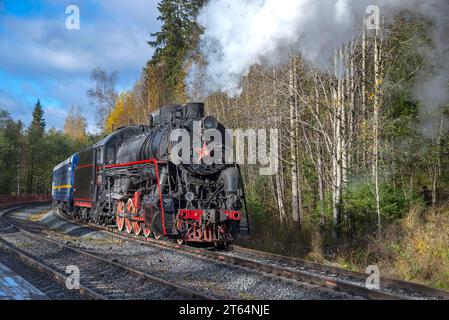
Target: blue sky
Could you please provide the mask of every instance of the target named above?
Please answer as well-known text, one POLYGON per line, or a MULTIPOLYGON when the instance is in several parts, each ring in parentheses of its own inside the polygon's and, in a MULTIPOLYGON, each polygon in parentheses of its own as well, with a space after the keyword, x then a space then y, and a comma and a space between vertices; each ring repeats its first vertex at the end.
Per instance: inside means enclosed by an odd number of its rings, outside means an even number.
POLYGON ((68 0, 0 0, 0 109, 9 111, 14 119, 29 123, 33 106, 39 97, 44 106, 47 128, 55 127, 62 130, 65 116, 72 105, 79 107, 88 120, 89 131, 95 131, 94 111, 90 106, 86 97, 86 91, 94 85, 89 78, 91 70, 99 66, 109 72, 118 71, 118 90, 128 90, 140 76, 142 70, 153 51, 146 43, 150 38, 150 34, 158 31, 160 24, 158 20, 157 0, 68 0), (69 30, 65 27, 67 18, 66 9, 67 5, 77 5, 80 9, 80 30, 69 30))

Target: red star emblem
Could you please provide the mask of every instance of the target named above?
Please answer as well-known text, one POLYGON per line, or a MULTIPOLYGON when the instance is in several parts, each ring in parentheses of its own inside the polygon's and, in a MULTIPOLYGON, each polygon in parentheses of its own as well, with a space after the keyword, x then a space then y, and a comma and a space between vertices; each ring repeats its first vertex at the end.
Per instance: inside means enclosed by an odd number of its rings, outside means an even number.
POLYGON ((200 161, 205 157, 210 155, 210 151, 207 148, 206 142, 204 142, 203 147, 201 149, 195 148, 194 149, 195 152, 199 155, 198 160, 200 161))

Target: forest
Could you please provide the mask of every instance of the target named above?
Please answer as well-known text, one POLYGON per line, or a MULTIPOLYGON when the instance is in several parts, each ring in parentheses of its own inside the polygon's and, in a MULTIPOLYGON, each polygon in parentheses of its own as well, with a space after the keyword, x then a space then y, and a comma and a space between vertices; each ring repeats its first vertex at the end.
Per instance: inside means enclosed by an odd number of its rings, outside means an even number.
MULTIPOLYGON (((207 113, 215 116, 230 128, 278 128, 280 140, 278 173, 272 176, 260 176, 256 166, 242 166, 242 170, 250 217, 251 235, 239 240, 242 244, 259 249, 364 271, 369 264, 376 264, 385 275, 424 283, 441 288, 449 289, 449 156, 448 103, 420 102, 414 94, 419 77, 437 73, 436 67, 428 65, 425 53, 435 45, 431 36, 432 23, 415 12, 401 11, 372 31, 364 27, 349 41, 335 51, 331 68, 324 70, 310 63, 299 54, 289 50, 287 63, 275 66, 261 62, 251 67, 250 71, 241 81, 241 92, 235 96, 223 91, 210 92, 201 76, 188 79, 190 67, 195 66, 200 69, 208 64, 199 45, 203 30, 195 18, 206 1, 161 0, 159 6, 161 30, 148 36, 148 45, 154 48, 154 54, 142 68, 141 78, 130 91, 118 92, 116 82, 120 75, 97 68, 90 73, 93 86, 86 94, 97 111, 96 123, 104 135, 123 125, 147 123, 149 113, 171 103, 185 103, 192 100, 205 101, 207 113)), ((0 194, 5 195, 50 193, 51 171, 55 164, 99 138, 86 132, 86 121, 76 107, 71 108, 62 132, 46 128, 42 106, 37 100, 29 127, 13 120, 5 110, 0 112, 0 194)))

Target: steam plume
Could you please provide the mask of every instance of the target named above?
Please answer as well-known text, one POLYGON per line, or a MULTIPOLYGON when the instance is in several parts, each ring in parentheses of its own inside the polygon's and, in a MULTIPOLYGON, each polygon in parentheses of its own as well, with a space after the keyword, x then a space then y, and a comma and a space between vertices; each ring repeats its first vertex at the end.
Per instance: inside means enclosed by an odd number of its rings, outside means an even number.
POLYGON ((349 41, 361 31, 362 21, 368 5, 379 5, 384 14, 408 9, 432 20, 434 24, 433 37, 435 46, 429 57, 429 61, 438 61, 440 67, 433 76, 420 75, 422 82, 418 83, 415 92, 416 98, 423 101, 426 106, 434 106, 448 101, 449 56, 448 52, 449 0, 386 0, 382 1, 370 0, 210 0, 202 10, 198 18, 198 23, 206 29, 201 39, 200 48, 207 62, 204 70, 199 70, 199 66, 193 66, 187 80, 187 86, 192 87, 193 80, 200 76, 207 90, 205 94, 221 90, 231 95, 238 95, 241 90, 241 79, 249 73, 251 66, 261 63, 271 66, 275 66, 286 62, 290 51, 297 53, 311 63, 325 69, 329 67, 334 50, 349 41))

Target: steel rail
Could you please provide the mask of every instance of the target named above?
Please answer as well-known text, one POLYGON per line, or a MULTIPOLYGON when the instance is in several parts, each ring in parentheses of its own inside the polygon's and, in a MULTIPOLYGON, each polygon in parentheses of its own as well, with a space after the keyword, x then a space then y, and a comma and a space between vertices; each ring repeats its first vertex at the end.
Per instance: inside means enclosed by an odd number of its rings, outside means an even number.
MULTIPOLYGON (((109 260, 95 255, 86 251, 78 249, 55 240, 44 237, 31 232, 22 228, 16 224, 5 219, 5 215, 6 215, 19 210, 22 208, 14 208, 0 215, 0 221, 9 225, 12 227, 37 240, 45 241, 67 250, 74 252, 78 254, 103 263, 108 264, 121 269, 131 275, 141 277, 147 280, 156 282, 164 286, 169 287, 175 291, 191 299, 200 300, 212 300, 213 298, 180 285, 173 283, 139 270, 134 269, 114 261, 109 260)), ((37 262, 32 264, 36 266, 43 264, 36 261, 37 262)), ((14 250, 19 253, 21 251, 14 250)), ((3 243, 5 241, 1 239, 3 243)), ((86 288, 84 289, 91 290, 86 288)))
MULTIPOLYGON (((318 270, 322 272, 327 272, 339 276, 352 277, 364 281, 368 275, 364 273, 345 269, 333 266, 315 263, 292 257, 275 254, 238 246, 233 246, 233 249, 237 252, 253 255, 258 257, 276 260, 282 263, 290 264, 295 267, 302 267, 310 269, 318 270)), ((422 284, 384 277, 380 277, 380 283, 383 288, 394 290, 407 290, 422 294, 431 297, 438 297, 444 299, 449 299, 449 292, 447 291, 427 286, 422 284)))
MULTIPOLYGON (((66 284, 67 275, 62 274, 61 272, 57 271, 34 258, 19 249, 15 248, 8 243, 4 240, 0 238, 0 248, 9 253, 13 255, 18 259, 33 269, 44 274, 45 274, 53 280, 62 285, 66 284)), ((80 284, 80 286, 77 293, 90 299, 99 300, 106 300, 106 297, 80 284)))
POLYGON ((162 240, 158 240, 118 231, 116 228, 102 226, 91 223, 83 223, 75 220, 57 211, 59 217, 82 226, 113 234, 120 238, 142 242, 161 248, 162 247, 209 259, 216 260, 223 263, 239 266, 285 278, 292 279, 363 297, 367 299, 394 300, 407 300, 414 299, 414 297, 398 292, 403 288, 417 294, 423 294, 426 296, 421 298, 436 298, 449 299, 449 293, 445 291, 425 286, 424 285, 381 277, 381 282, 384 286, 379 289, 374 289, 348 281, 336 279, 330 276, 324 275, 322 273, 331 273, 338 276, 343 276, 356 278, 364 284, 367 274, 359 273, 340 268, 308 262, 297 259, 234 246, 237 251, 255 254, 261 257, 270 257, 282 262, 295 262, 295 266, 300 267, 306 267, 315 271, 293 270, 283 266, 266 263, 229 254, 225 252, 219 252, 211 250, 191 247, 177 244, 162 240))
MULTIPOLYGON (((64 285, 66 284, 67 275, 64 274, 54 269, 16 247, 12 245, 5 240, 0 238, 0 246, 4 251, 8 252, 27 265, 33 269, 45 274, 58 283, 64 285)), ((78 292, 80 295, 85 296, 91 299, 98 300, 104 300, 107 298, 102 295, 80 284, 78 292)), ((0 219, 4 222, 3 215, 22 209, 24 207, 16 207, 12 209, 9 209, 0 213, 0 219)))

